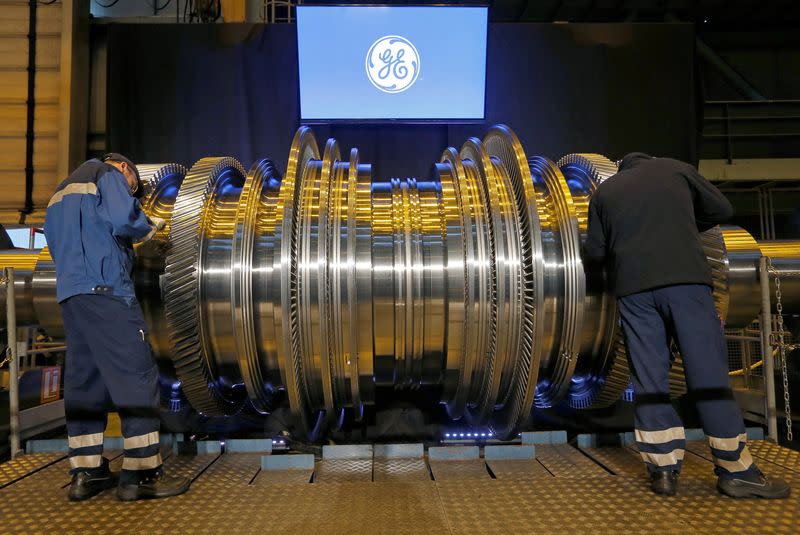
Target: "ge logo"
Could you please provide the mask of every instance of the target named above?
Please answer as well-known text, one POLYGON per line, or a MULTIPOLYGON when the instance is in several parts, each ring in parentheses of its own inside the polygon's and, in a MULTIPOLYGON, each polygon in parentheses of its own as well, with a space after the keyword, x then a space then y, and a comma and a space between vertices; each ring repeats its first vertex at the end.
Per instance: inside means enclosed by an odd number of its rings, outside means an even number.
POLYGON ((397 93, 407 90, 416 82, 420 69, 420 59, 418 51, 410 41, 400 36, 391 35, 382 37, 373 43, 366 56, 366 69, 369 80, 377 89, 387 93, 397 93))

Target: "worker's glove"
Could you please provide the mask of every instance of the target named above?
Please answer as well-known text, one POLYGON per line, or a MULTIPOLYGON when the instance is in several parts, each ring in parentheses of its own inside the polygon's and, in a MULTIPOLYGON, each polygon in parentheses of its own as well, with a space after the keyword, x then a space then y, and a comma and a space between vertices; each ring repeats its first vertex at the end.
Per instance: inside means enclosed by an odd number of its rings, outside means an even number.
POLYGON ((147 242, 154 238, 157 232, 163 229, 166 225, 166 220, 156 217, 149 217, 148 221, 151 227, 151 229, 149 233, 136 242, 137 246, 147 242))

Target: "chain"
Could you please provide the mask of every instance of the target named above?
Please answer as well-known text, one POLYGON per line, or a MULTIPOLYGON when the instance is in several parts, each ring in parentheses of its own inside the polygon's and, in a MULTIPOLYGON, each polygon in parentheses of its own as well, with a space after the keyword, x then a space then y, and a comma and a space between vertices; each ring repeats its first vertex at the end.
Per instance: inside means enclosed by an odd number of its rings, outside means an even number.
POLYGON ((779 274, 772 264, 771 259, 767 256, 767 263, 768 271, 774 276, 775 284, 776 309, 777 315, 777 345, 779 350, 785 409, 785 420, 787 431, 787 439, 790 443, 793 438, 788 376, 786 351, 787 353, 787 345, 785 342, 785 331, 784 329, 781 284, 779 274))

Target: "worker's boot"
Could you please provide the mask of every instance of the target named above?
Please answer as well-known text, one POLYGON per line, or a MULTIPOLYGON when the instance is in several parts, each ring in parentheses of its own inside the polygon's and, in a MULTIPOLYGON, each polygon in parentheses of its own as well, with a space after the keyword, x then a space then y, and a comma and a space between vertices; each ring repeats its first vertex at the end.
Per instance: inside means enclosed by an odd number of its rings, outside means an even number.
POLYGON ((673 471, 659 471, 650 473, 651 490, 655 493, 661 495, 666 495, 671 496, 676 494, 678 483, 678 473, 673 471))
POLYGON ((109 464, 107 459, 103 457, 101 467, 74 471, 68 494, 69 501, 82 501, 90 498, 100 493, 105 490, 116 486, 118 482, 118 475, 109 471, 109 464))
POLYGON ((143 499, 153 499, 174 496, 184 493, 189 489, 191 482, 188 478, 176 476, 167 476, 161 467, 144 476, 136 483, 125 483, 121 482, 117 490, 117 497, 122 501, 133 501, 143 499))
POLYGON ((773 478, 766 475, 756 468, 745 475, 733 476, 719 476, 717 484, 717 488, 719 492, 728 496, 736 498, 763 498, 772 499, 787 498, 790 494, 790 487, 785 481, 779 478, 773 478))

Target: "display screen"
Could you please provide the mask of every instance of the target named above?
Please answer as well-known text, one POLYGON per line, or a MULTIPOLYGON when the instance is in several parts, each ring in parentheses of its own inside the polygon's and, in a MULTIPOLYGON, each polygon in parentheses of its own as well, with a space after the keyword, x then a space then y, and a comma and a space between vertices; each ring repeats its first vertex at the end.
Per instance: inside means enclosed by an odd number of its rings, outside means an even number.
POLYGON ((301 119, 307 120, 476 120, 484 118, 487 19, 487 7, 333 6, 297 6, 297 27, 301 119))

